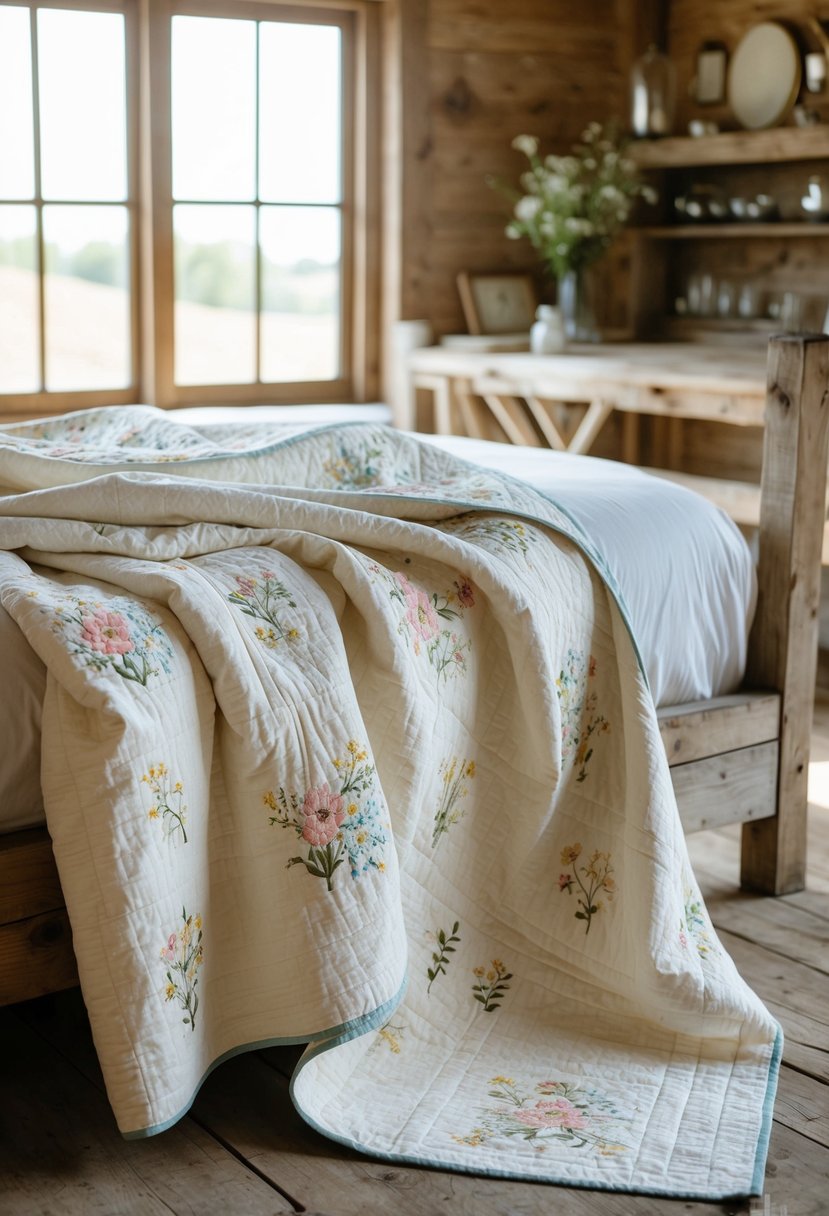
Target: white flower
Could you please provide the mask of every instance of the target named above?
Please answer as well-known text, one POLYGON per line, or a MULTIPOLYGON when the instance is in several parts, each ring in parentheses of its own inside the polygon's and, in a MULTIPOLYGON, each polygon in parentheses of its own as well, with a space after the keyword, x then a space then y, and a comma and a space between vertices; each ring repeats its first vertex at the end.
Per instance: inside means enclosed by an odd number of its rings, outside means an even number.
POLYGON ((519 135, 513 139, 512 144, 513 148, 525 154, 529 159, 536 155, 538 148, 538 142, 537 138, 527 135, 519 135))
POLYGON ((577 217, 568 217, 565 221, 565 228, 572 233, 581 236, 591 236, 595 233, 595 228, 594 224, 585 219, 577 217))
POLYGON ((524 222, 528 222, 534 219, 542 207, 542 201, 537 195, 528 195, 518 200, 514 209, 516 218, 524 222))
POLYGON ((586 126, 580 144, 574 145, 571 156, 546 155, 542 160, 538 155, 539 141, 533 136, 519 135, 511 145, 529 157, 531 164, 520 178, 521 190, 512 193, 513 217, 504 231, 510 239, 528 238, 557 276, 574 267, 586 266, 599 257, 628 219, 633 200, 641 196, 651 203, 656 197, 652 187, 641 184, 635 163, 624 154, 624 145, 614 128, 592 122, 586 126))

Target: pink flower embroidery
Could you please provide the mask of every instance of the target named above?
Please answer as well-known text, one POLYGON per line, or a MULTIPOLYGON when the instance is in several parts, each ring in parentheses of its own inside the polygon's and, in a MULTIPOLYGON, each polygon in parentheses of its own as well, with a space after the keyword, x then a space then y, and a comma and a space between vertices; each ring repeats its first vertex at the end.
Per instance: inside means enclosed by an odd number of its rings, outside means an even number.
POLYGON ((169 936, 167 946, 161 950, 161 958, 171 963, 175 961, 175 953, 177 942, 177 937, 175 933, 171 933, 169 936))
POLYGON ((134 650, 135 646, 130 636, 128 623, 121 614, 100 608, 93 615, 84 617, 82 621, 82 639, 94 650, 105 655, 122 655, 134 650))
POLYGON ((303 805, 304 822, 301 836, 313 846, 324 846, 331 842, 336 835, 345 817, 342 795, 331 792, 327 783, 317 787, 313 787, 307 791, 303 805))
POLYGON ((567 889, 568 893, 572 883, 572 876, 568 873, 561 873, 558 882, 560 891, 567 889))
POLYGON ((579 1131, 587 1126, 587 1121, 583 1113, 566 1099, 560 1098, 553 1101, 538 1101, 533 1108, 522 1108, 514 1111, 514 1118, 529 1127, 538 1128, 563 1127, 579 1131))
POLYGON ((252 596, 255 592, 255 582, 251 578, 239 575, 237 575, 236 580, 239 594, 245 597, 252 596))
POLYGON ((432 603, 426 594, 413 586, 402 572, 396 572, 395 577, 404 595, 407 610, 406 617, 415 635, 417 648, 417 639, 421 638, 427 641, 439 634, 439 624, 437 614, 432 603))

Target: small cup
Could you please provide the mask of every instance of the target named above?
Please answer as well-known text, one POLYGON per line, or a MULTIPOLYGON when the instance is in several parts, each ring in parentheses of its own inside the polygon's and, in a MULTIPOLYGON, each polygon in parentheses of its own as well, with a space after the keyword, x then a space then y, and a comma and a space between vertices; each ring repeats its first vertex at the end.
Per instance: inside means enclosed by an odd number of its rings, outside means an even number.
POLYGON ((720 281, 717 293, 717 312, 720 317, 727 318, 734 315, 737 295, 735 285, 731 282, 723 280, 720 281))
POLYGON ((759 315, 759 307, 760 301, 758 287, 753 283, 744 283, 740 288, 737 298, 736 308, 738 316, 744 319, 753 319, 759 315))

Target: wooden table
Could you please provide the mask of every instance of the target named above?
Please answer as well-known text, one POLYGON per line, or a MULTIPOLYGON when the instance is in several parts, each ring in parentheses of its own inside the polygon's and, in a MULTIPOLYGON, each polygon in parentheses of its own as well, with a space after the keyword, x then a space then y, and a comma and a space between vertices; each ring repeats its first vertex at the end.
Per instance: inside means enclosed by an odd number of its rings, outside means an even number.
MULTIPOLYGON (((410 401, 417 389, 429 389, 434 395, 434 420, 436 433, 465 433, 491 438, 491 417, 511 442, 539 446, 545 441, 553 448, 578 453, 587 452, 607 418, 617 409, 629 416, 645 414, 676 418, 713 420, 740 425, 763 426, 766 388, 766 349, 734 349, 716 345, 686 343, 573 345, 563 355, 545 356, 522 353, 481 353, 438 347, 419 349, 409 356, 410 401), (563 402, 588 404, 586 412, 574 434, 566 441, 547 404, 563 402)), ((634 426, 625 426, 625 458, 637 463, 634 426)), ((416 420, 411 416, 404 424, 412 427, 416 420)))
MULTIPOLYGON (((408 364, 410 415, 402 424, 416 429, 414 402, 417 389, 431 390, 434 399, 433 428, 438 434, 462 434, 583 454, 588 452, 608 417, 617 409, 623 416, 620 457, 629 463, 640 464, 638 417, 647 414, 669 420, 697 419, 754 427, 763 426, 766 397, 766 350, 691 343, 573 345, 562 355, 544 356, 527 353, 491 353, 439 347, 422 348, 411 353, 408 364), (582 403, 588 407, 574 432, 567 436, 556 417, 556 405, 582 403)), ((760 485, 738 481, 681 473, 681 426, 668 420, 664 442, 665 467, 649 470, 693 489, 723 508, 740 526, 752 528, 759 525, 760 485)), ((822 562, 829 566, 829 527, 824 534, 822 562)))

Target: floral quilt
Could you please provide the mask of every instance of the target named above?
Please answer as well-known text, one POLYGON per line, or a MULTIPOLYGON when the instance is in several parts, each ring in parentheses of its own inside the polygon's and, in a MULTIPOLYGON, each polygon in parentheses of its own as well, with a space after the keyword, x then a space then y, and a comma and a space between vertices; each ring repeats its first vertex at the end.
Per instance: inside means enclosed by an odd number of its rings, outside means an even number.
POLYGON ((291 1087, 299 1111, 319 1132, 378 1157, 500 1176, 713 1199, 761 1191, 781 1033, 718 943, 690 868, 650 696, 624 615, 592 544, 552 501, 520 483, 477 468, 387 428, 354 424, 305 430, 187 428, 146 407, 123 407, 0 429, 0 598, 49 670, 43 717, 43 795, 89 1014, 112 1108, 125 1136, 160 1133, 185 1114, 205 1076, 231 1054, 273 1044, 308 1042, 291 1087))

